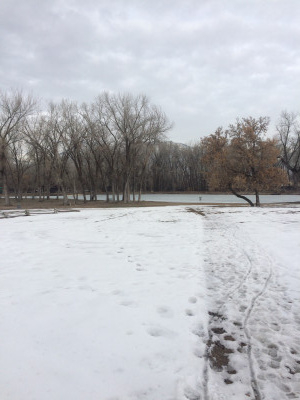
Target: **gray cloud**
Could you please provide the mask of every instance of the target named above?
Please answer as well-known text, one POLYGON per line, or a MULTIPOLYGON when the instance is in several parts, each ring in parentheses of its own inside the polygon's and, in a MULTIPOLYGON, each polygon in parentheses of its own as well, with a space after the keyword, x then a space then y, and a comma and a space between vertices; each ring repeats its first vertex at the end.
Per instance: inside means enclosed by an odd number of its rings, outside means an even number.
POLYGON ((176 125, 169 137, 176 141, 196 140, 205 134, 211 133, 220 125, 226 126, 238 117, 247 116, 269 115, 275 123, 282 109, 299 110, 300 64, 300 7, 299 0, 255 0, 247 2, 243 0, 191 0, 179 1, 163 0, 156 2, 148 0, 111 1, 99 0, 59 0, 48 2, 36 0, 2 0, 0 7, 0 82, 3 89, 13 87, 22 88, 46 99, 70 98, 80 101, 90 101, 102 90, 146 93, 155 104, 159 104, 176 125))

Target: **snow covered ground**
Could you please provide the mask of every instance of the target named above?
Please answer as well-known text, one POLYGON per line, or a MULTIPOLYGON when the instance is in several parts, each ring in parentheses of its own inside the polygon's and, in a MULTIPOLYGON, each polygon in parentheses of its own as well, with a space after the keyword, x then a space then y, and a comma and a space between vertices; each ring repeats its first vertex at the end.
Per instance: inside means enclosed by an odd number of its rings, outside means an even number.
POLYGON ((40 215, 0 220, 0 400, 6 400, 211 400, 254 399, 279 400, 300 398, 300 309, 300 208, 236 208, 175 206, 158 208, 83 210, 79 213, 40 215))

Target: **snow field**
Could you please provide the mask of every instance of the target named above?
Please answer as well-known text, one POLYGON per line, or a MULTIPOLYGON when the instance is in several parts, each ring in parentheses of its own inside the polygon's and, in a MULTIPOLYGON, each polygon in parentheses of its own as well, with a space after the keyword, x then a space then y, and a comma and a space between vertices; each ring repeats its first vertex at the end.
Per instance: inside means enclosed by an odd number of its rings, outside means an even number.
POLYGON ((300 208, 229 208, 201 206, 157 208, 82 210, 78 213, 32 216, 1 220, 0 306, 0 400, 86 400, 241 400, 283 400, 300 398, 300 312, 299 308, 300 292, 300 208))
POLYGON ((205 346, 193 332, 200 322, 203 327, 206 323, 204 274, 202 268, 202 226, 194 217, 183 209, 171 208, 123 210, 86 210, 79 213, 27 217, 2 221, 1 250, 2 259, 1 272, 1 362, 0 394, 2 400, 57 399, 133 399, 184 398, 184 391, 199 385, 205 346))

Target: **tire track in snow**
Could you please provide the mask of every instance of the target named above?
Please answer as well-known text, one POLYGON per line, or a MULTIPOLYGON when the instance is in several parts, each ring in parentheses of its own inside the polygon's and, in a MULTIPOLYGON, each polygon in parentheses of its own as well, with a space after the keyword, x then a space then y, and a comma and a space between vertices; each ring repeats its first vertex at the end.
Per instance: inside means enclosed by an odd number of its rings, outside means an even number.
MULTIPOLYGON (((272 276, 272 270, 270 266, 269 274, 261 291, 255 296, 252 299, 244 320, 244 331, 246 336, 248 340, 247 352, 251 377, 251 384, 253 392, 255 396, 255 400, 262 400, 262 396, 259 388, 254 368, 252 356, 252 348, 251 337, 250 332, 248 328, 248 322, 251 315, 253 311, 257 301, 265 292, 272 276)), ((252 265, 251 257, 245 252, 251 264, 252 265)))
MULTIPOLYGON (((222 394, 210 391, 209 379, 211 363, 212 353, 222 362, 222 357, 229 360, 231 350, 224 347, 222 341, 216 340, 213 331, 221 333, 220 337, 228 331, 221 328, 214 328, 217 319, 217 324, 221 326, 228 327, 228 321, 225 323, 221 321, 227 319, 224 315, 229 303, 239 303, 242 292, 242 287, 244 286, 243 292, 249 292, 247 298, 249 304, 250 301, 250 306, 244 309, 240 308, 240 312, 246 312, 238 335, 246 338, 247 345, 247 357, 249 376, 249 380, 255 400, 263 400, 257 380, 253 363, 251 336, 248 326, 249 319, 255 307, 258 300, 266 291, 270 280, 272 276, 272 271, 270 261, 268 262, 269 268, 267 273, 266 269, 259 282, 256 282, 258 274, 255 268, 253 268, 253 261, 245 249, 241 246, 241 242, 239 231, 236 226, 228 232, 228 225, 223 230, 227 229, 227 237, 233 237, 234 241, 231 240, 231 248, 236 248, 236 253, 240 252, 239 256, 243 255, 248 264, 248 270, 239 278, 239 282, 231 285, 230 289, 222 292, 220 304, 215 303, 214 311, 210 313, 207 343, 205 357, 205 363, 203 371, 203 394, 204 400, 219 398, 222 394), (250 293, 257 290, 257 286, 261 287, 258 293, 250 293)), ((203 211, 189 209, 197 214, 203 215, 203 211)), ((225 360, 223 363, 223 369, 228 367, 225 360)), ((215 229, 210 222, 209 231, 215 229)), ((226 336, 232 340, 238 340, 230 335, 226 336)), ((232 383, 230 379, 225 379, 225 383, 232 383)), ((218 226, 217 230, 222 232, 222 227, 218 226)), ((232 264, 233 269, 236 269, 238 265, 232 264)), ((209 216, 205 219, 208 223, 209 216)), ((249 392, 245 395, 250 396, 249 392)))
MULTIPOLYGON (((265 292, 273 273, 270 266, 269 273, 266 279, 263 287, 261 291, 255 296, 252 299, 244 320, 243 329, 248 340, 247 352, 250 372, 251 376, 251 384, 254 395, 256 400, 262 400, 262 396, 260 392, 257 380, 254 369, 252 352, 252 348, 251 337, 248 327, 248 322, 257 301, 265 292)), ((251 258, 247 252, 243 248, 242 250, 246 257, 249 262, 249 268, 246 274, 243 278, 240 283, 229 295, 231 299, 232 294, 239 290, 251 274, 253 267, 251 258)), ((236 231, 234 235, 236 238, 236 231)))
POLYGON ((239 284, 230 292, 229 291, 228 297, 231 297, 237 291, 238 291, 248 278, 250 275, 252 271, 252 262, 248 254, 243 250, 243 254, 244 253, 246 257, 249 262, 249 268, 248 270, 242 279, 241 279, 239 284))
MULTIPOLYGON (((214 371, 210 364, 211 348, 207 345, 206 356, 206 367, 203 371, 203 396, 204 400, 229 399, 251 398, 257 400, 278 400, 299 398, 300 390, 299 382, 300 364, 299 356, 300 350, 298 334, 300 318, 285 286, 277 272, 277 261, 268 254, 261 243, 251 239, 253 232, 252 223, 257 224, 261 210, 249 210, 219 211, 209 208, 200 210, 205 213, 207 256, 205 262, 206 267, 208 296, 211 300, 211 311, 225 318, 210 318, 206 340, 208 344, 211 337, 234 350, 234 354, 229 354, 229 362, 238 363, 239 367, 238 374, 233 376, 233 384, 227 387, 222 379, 226 377, 226 367, 221 371, 214 371), (244 387, 249 390, 239 397, 233 389, 235 382, 241 382, 242 378, 244 387), (225 330, 213 336, 211 330, 216 326, 225 330), (236 342, 227 342, 223 339, 229 332, 236 342), (248 218, 251 225, 241 229, 238 222, 247 222, 248 218), (238 340, 243 347, 233 347, 238 340), (231 218, 230 213, 238 213, 241 215, 231 218)), ((276 220, 282 223, 282 218, 279 214, 276 220)), ((263 215, 270 215, 267 211, 263 215)))

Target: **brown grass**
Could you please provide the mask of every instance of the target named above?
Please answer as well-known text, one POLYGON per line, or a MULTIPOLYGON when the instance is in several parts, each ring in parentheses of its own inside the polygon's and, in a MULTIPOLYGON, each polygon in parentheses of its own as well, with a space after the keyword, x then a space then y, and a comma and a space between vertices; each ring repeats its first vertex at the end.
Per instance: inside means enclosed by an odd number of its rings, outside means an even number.
MULTIPOLYGON (((0 210, 23 209, 52 209, 57 208, 61 209, 80 208, 121 208, 144 207, 158 207, 165 206, 188 205, 192 205, 194 204, 188 203, 159 202, 147 201, 124 203, 123 202, 115 203, 99 200, 95 201, 87 201, 85 204, 83 200, 74 201, 70 199, 69 205, 63 205, 62 199, 53 199, 40 201, 37 199, 24 199, 20 202, 16 201, 15 199, 11 199, 11 206, 5 206, 3 197, 0 200, 0 210)), ((194 205, 198 205, 200 203, 195 203, 194 205)))

